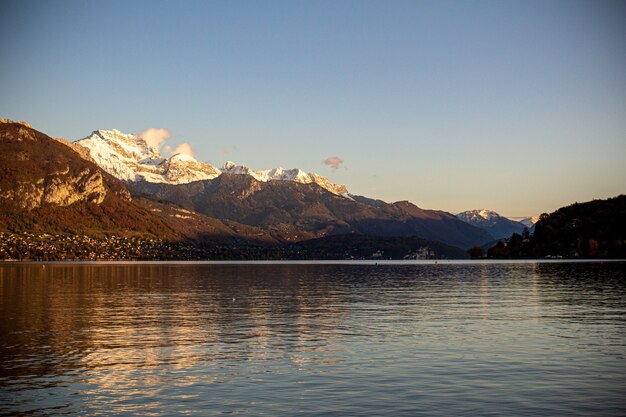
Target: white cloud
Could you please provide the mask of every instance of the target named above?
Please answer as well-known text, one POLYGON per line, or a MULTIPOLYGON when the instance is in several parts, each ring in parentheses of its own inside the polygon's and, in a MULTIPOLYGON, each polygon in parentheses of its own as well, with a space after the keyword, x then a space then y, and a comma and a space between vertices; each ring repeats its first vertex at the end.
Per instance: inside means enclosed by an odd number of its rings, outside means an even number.
POLYGON ((162 128, 150 128, 145 130, 138 135, 141 138, 150 146, 159 149, 162 144, 171 136, 169 130, 162 128))
POLYGON ((182 143, 182 144, 178 146, 173 150, 173 154, 175 154, 182 153, 193 157, 194 155, 193 150, 190 144, 188 143, 182 143))
POLYGON ((162 150, 166 155, 171 155, 181 153, 194 157, 194 153, 190 144, 185 142, 175 147, 169 144, 165 145, 164 144, 171 136, 170 130, 163 128, 150 128, 145 130, 138 135, 141 138, 150 146, 160 151, 162 150))

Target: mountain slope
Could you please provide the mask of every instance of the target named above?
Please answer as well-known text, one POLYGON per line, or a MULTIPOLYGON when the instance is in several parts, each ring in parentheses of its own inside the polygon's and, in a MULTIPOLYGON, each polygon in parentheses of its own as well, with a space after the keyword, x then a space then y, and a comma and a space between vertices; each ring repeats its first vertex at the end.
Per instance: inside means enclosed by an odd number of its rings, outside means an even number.
POLYGON ((535 226, 538 221, 540 217, 541 216, 534 216, 530 217, 526 217, 519 220, 520 223, 527 227, 530 232, 533 233, 535 229, 535 226))
POLYGON ((467 223, 480 228, 488 232, 495 240, 510 236, 514 233, 521 233, 524 229, 525 225, 519 222, 511 220, 493 211, 484 209, 478 209, 476 210, 470 210, 457 214, 458 218, 467 223))
POLYGON ((418 236, 422 238, 464 248, 490 241, 491 235, 461 221, 451 214, 432 210, 423 210, 408 202, 401 202, 375 207, 338 196, 314 184, 303 184, 287 181, 261 182, 249 175, 223 174, 217 178, 188 184, 174 185, 140 182, 128 184, 133 193, 144 194, 172 202, 212 217, 230 220, 267 229, 275 236, 287 241, 299 241, 328 235, 354 233, 372 236, 418 236))
POLYGON ((137 204, 162 218, 166 224, 186 238, 200 242, 212 242, 245 244, 253 242, 268 244, 279 243, 267 230, 231 221, 212 218, 168 202, 142 197, 133 199, 137 204))

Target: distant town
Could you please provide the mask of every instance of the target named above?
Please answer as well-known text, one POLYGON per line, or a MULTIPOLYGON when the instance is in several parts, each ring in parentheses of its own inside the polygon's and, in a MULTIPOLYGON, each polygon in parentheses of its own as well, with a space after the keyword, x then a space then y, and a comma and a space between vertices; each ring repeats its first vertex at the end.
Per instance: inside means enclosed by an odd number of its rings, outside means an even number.
POLYGON ((151 238, 109 236, 95 237, 84 235, 73 235, 18 233, 10 233, 0 232, 0 261, 90 261, 123 260, 247 260, 252 259, 269 260, 292 259, 370 259, 374 260, 393 259, 419 260, 424 259, 437 259, 437 254, 428 246, 408 251, 401 257, 398 251, 388 247, 384 249, 371 249, 365 252, 353 253, 348 250, 340 253, 334 248, 319 248, 302 247, 295 245, 235 245, 179 241, 173 242, 151 238))
POLYGON ((0 233, 0 260, 11 260, 15 259, 44 261, 49 260, 100 260, 139 259, 143 260, 162 259, 195 259, 200 256, 196 247, 179 242, 173 243, 156 239, 110 236, 96 238, 84 235, 68 236, 45 234, 36 235, 29 233, 16 234, 8 233, 0 233))

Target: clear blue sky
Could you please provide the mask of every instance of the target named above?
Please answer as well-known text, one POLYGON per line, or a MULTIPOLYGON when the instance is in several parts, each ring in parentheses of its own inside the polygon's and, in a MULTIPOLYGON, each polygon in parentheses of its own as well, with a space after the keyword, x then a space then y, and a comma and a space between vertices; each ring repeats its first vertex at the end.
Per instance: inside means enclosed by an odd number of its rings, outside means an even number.
POLYGON ((48 134, 74 140, 88 135, 92 130, 116 128, 133 134, 154 126, 171 130, 170 145, 191 142, 197 158, 218 165, 229 159, 259 169, 281 166, 319 172, 335 182, 346 184, 351 192, 390 201, 409 200, 422 207, 456 212, 474 208, 489 208, 510 216, 533 215, 575 202, 626 193, 626 2, 620 1, 495 1, 168 1, 1 1, 0 6, 0 117, 26 120, 48 134), (336 171, 321 162, 332 155, 345 161, 336 171))

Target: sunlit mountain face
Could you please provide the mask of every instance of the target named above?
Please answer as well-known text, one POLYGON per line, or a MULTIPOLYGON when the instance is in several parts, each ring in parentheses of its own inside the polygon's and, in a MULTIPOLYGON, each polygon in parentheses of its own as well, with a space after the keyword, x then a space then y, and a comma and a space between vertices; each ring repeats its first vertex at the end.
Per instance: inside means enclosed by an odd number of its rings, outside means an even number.
POLYGON ((349 198, 348 192, 345 186, 331 183, 327 178, 315 173, 307 173, 297 168, 291 169, 278 168, 263 170, 254 170, 244 165, 238 165, 231 161, 227 162, 219 169, 208 163, 198 161, 188 153, 180 152, 168 157, 162 155, 158 146, 149 144, 141 135, 126 134, 115 129, 111 130, 96 130, 89 136, 74 142, 87 150, 90 157, 108 173, 123 181, 137 182, 142 181, 153 183, 176 184, 185 184, 195 181, 213 179, 224 173, 232 174, 249 175, 259 181, 265 182, 272 181, 291 181, 303 184, 313 183, 335 194, 349 198))

